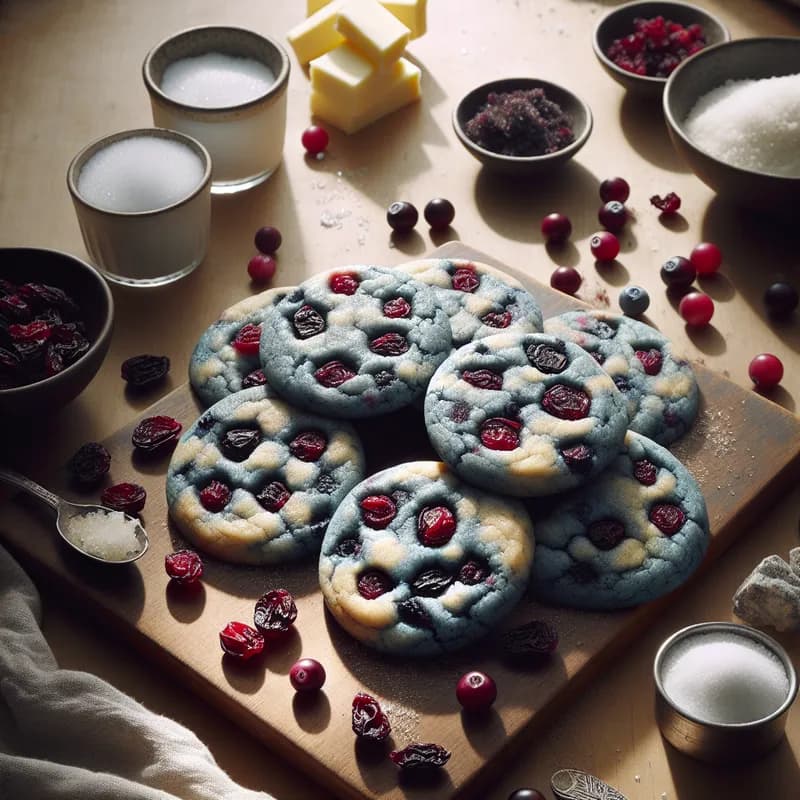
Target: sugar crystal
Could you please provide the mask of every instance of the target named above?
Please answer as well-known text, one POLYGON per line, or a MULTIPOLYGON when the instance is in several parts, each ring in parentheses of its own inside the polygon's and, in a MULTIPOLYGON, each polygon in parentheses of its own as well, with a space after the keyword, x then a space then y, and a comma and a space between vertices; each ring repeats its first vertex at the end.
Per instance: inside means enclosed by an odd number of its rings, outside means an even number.
POLYGON ((62 528, 67 538, 81 550, 98 558, 109 561, 124 561, 138 554, 143 549, 136 534, 137 522, 121 512, 108 510, 108 512, 98 511, 72 515, 62 521, 62 528))

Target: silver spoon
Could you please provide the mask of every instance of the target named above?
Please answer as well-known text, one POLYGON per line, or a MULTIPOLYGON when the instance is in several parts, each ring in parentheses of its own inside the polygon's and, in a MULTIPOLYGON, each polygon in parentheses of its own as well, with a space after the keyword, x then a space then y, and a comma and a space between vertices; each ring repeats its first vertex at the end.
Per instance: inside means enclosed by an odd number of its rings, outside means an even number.
POLYGON ((149 545, 149 540, 145 530, 137 519, 121 512, 98 505, 73 503, 54 494, 32 480, 11 470, 0 468, 0 481, 17 487, 43 501, 57 512, 56 527, 63 540, 81 554, 102 563, 125 564, 135 561, 145 553, 149 545), (122 558, 111 558, 104 556, 99 549, 93 552, 91 545, 86 544, 86 533, 98 520, 97 514, 105 518, 101 521, 111 528, 119 528, 120 537, 129 536, 132 532, 137 545, 128 549, 122 558))

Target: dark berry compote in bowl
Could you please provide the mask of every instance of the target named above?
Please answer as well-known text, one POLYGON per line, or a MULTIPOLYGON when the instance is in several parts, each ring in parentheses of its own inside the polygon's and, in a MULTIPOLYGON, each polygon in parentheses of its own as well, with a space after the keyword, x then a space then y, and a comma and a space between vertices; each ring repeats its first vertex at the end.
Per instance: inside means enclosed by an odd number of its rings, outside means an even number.
POLYGON ((56 411, 75 397, 87 386, 98 370, 108 349, 113 323, 113 299, 107 284, 96 269, 74 256, 53 250, 28 248, 0 248, 0 420, 56 411))

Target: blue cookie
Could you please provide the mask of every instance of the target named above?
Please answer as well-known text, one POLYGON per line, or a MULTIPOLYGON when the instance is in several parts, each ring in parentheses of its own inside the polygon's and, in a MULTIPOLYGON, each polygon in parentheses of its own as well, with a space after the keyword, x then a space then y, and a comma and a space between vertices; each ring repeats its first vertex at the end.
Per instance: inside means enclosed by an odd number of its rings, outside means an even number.
POLYGON ((676 355, 671 344, 660 332, 646 324, 628 317, 598 310, 568 312, 545 321, 545 332, 573 342, 586 349, 611 376, 627 401, 630 420, 630 429, 665 445, 679 438, 691 427, 697 415, 699 403, 699 391, 693 371, 687 360, 676 355))
POLYGON ((197 548, 228 562, 251 564, 277 563, 317 554, 327 524, 343 496, 364 477, 364 460, 360 441, 351 426, 297 410, 276 397, 267 386, 242 390, 213 405, 188 429, 174 451, 167 473, 166 490, 169 514, 184 536, 197 548))
POLYGON ((503 330, 533 333, 542 331, 542 313, 533 296, 513 278, 483 263, 462 259, 430 258, 401 264, 396 268, 410 274, 414 279, 432 287, 436 291, 439 302, 449 316, 453 335, 453 347, 457 348, 472 341, 496 334, 503 330))
POLYGON ((650 601, 671 591, 685 581, 701 562, 709 542, 709 527, 705 503, 694 477, 666 448, 634 432, 628 432, 624 449, 607 470, 586 486, 561 498, 547 516, 536 516, 537 549, 531 586, 538 598, 555 604, 593 610, 626 608, 650 601))
POLYGON ((459 348, 440 366, 431 381, 425 400, 425 421, 430 440, 439 455, 466 481, 490 490, 518 496, 537 496, 571 489, 601 472, 620 450, 629 421, 623 397, 610 378, 589 354, 574 344, 543 334, 502 333, 459 348))
POLYGON ((263 370, 272 386, 294 405, 338 418, 365 418, 397 410, 422 397, 433 372, 451 350, 452 342, 447 315, 437 304, 434 292, 401 272, 373 265, 332 270, 310 279, 265 312, 261 352, 263 370))
POLYGON ((534 550, 533 532, 528 514, 520 503, 496 497, 461 483, 445 464, 438 462, 413 462, 396 466, 370 476, 347 495, 334 515, 323 542, 319 566, 320 583, 326 605, 338 622, 355 638, 377 650, 410 656, 430 656, 462 647, 492 631, 523 595, 528 581, 534 550))
POLYGON ((258 334, 254 329, 262 326, 265 309, 281 300, 292 291, 292 286, 271 289, 245 299, 225 310, 216 321, 205 330, 196 344, 189 363, 189 382, 203 404, 206 407, 241 389, 266 384, 266 379, 261 369, 258 334))

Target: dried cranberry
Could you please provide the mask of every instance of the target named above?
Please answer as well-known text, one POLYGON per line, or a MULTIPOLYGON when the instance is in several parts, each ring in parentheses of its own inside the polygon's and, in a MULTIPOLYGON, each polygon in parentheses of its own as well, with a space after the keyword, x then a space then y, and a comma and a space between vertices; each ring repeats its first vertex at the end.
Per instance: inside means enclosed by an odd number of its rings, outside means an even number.
POLYGON ((315 484, 316 490, 323 494, 332 494, 338 485, 335 479, 330 475, 326 473, 322 473, 318 478, 315 484))
POLYGON ((201 559, 197 553, 191 550, 186 549, 171 553, 165 556, 165 569, 167 574, 171 580, 180 585, 192 585, 197 583, 203 574, 203 564, 201 559))
POLYGON ((7 295, 0 298, 0 315, 10 320, 21 323, 25 323, 30 322, 33 317, 32 311, 29 305, 18 295, 7 295))
POLYGON ((381 370, 374 374, 375 385, 379 388, 384 388, 390 385, 395 379, 394 373, 388 370, 381 370))
POLYGON ((151 385, 161 380, 168 374, 170 367, 170 359, 165 356, 143 354, 126 359, 121 366, 121 377, 130 386, 138 388, 151 385))
POLYGON ((468 293, 474 293, 480 284, 480 278, 474 269, 470 267, 458 267, 454 272, 451 279, 452 288, 456 290, 468 293))
POLYGON ((360 738, 372 741, 379 742, 386 740, 391 732, 391 726, 388 718, 375 698, 366 693, 359 692, 354 697, 352 703, 352 730, 360 738))
POLYGON ((457 423, 464 423, 470 418, 471 408, 468 404, 460 401, 457 401, 452 404, 450 411, 450 418, 457 423))
POLYGON ((650 196, 650 203, 662 213, 667 215, 676 213, 679 209, 681 205, 681 199, 675 192, 670 192, 662 198, 657 195, 650 196))
POLYGON ((397 510, 395 502, 388 495, 369 495, 361 500, 359 504, 362 512, 362 517, 365 524, 371 528, 376 529, 385 529, 396 516, 397 510))
POLYGON ((351 537, 341 540, 336 546, 334 552, 341 557, 356 557, 360 554, 362 547, 358 539, 351 537))
POLYGON ((400 750, 390 752, 389 756, 393 763, 403 770, 423 770, 443 767, 450 759, 451 753, 441 746, 434 743, 413 743, 400 750))
POLYGON ((414 596, 397 605, 398 617, 399 621, 411 626, 429 629, 433 627, 433 622, 430 616, 420 600, 414 596))
POLYGON ((220 443, 220 449, 223 455, 230 460, 238 462, 246 460, 261 442, 262 436, 260 431, 256 429, 246 428, 238 428, 226 431, 221 438, 220 443))
POLYGON ((649 513, 649 520, 667 536, 672 536, 680 530, 686 521, 686 516, 682 509, 676 505, 668 503, 657 503, 652 506, 649 513))
POLYGON ((109 452, 101 443, 90 442, 81 446, 68 461, 66 467, 74 480, 83 485, 93 485, 98 483, 109 471, 111 460, 111 456, 109 452))
POLYGON ((490 312, 481 317, 481 321, 484 325, 500 329, 508 327, 512 321, 512 314, 508 311, 501 312, 490 312))
POLYGON ((267 637, 281 636, 287 633, 296 620, 297 616, 297 609, 295 601, 291 593, 284 589, 274 589, 261 596, 255 605, 254 616, 254 623, 257 629, 267 637))
POLYGON ((8 333, 12 340, 20 342, 42 342, 48 340, 52 334, 54 328, 47 322, 40 320, 34 320, 28 323, 16 323, 8 325, 8 333))
POLYGON ((53 328, 50 345, 66 363, 72 363, 89 350, 90 344, 81 331, 69 324, 53 326, 53 328))
POLYGON ((357 589, 360 595, 366 599, 371 600, 385 594, 393 589, 393 584, 391 579, 385 572, 375 569, 364 572, 360 575, 357 581, 357 589))
POLYGON ((313 430, 300 433, 289 443, 289 449, 290 453, 301 461, 310 462, 315 462, 321 457, 327 446, 327 439, 325 435, 319 431, 313 430))
POLYGON ((0 346, 0 388, 10 388, 19 384, 22 378, 22 366, 18 354, 0 346))
POLYGON ((248 660, 262 653, 265 646, 264 636, 258 631, 243 623, 234 621, 227 624, 219 634, 219 639, 222 650, 227 654, 237 659, 248 660))
POLYGON ((150 453, 159 452, 176 443, 183 427, 177 420, 165 415, 158 415, 143 419, 136 427, 132 434, 132 444, 139 452, 150 453))
POLYGON ((404 318, 410 316, 412 310, 410 305, 407 300, 402 297, 397 297, 384 303, 383 308, 383 313, 386 317, 393 318, 404 318))
POLYGON ((356 376, 356 373, 342 363, 341 361, 333 360, 324 364, 315 371, 314 375, 317 381, 324 386, 330 388, 335 388, 356 376))
POLYGON ((615 385, 620 392, 626 392, 630 390, 630 384, 626 377, 619 375, 613 377, 613 381, 615 385))
POLYGON ((391 498, 395 504, 398 508, 408 502, 411 498, 410 493, 404 490, 399 489, 395 490, 391 493, 391 498))
POLYGON ((590 317, 585 320, 584 329, 600 339, 610 339, 616 336, 617 330, 615 326, 603 320, 595 319, 590 317))
POLYGON ((646 486, 655 485, 657 477, 657 468, 653 463, 646 459, 642 459, 635 462, 633 473, 637 481, 646 486))
POLYGON ((146 500, 146 490, 140 484, 124 482, 106 488, 101 494, 101 503, 105 506, 117 511, 123 512, 133 516, 139 513, 144 507, 146 500))
POLYGON ((301 339, 306 339, 318 334, 325 330, 326 326, 324 318, 311 306, 306 304, 300 307, 294 314, 292 319, 292 323, 296 336, 301 339))
POLYGON ((554 416, 567 420, 578 420, 586 417, 589 412, 591 401, 585 391, 563 384, 555 384, 546 391, 542 397, 541 404, 543 409, 554 416))
POLYGON ((245 324, 237 333, 232 342, 232 346, 236 351, 242 355, 258 355, 260 346, 261 330, 261 325, 253 324, 245 324))
POLYGON ((529 345, 526 350, 526 354, 529 361, 538 371, 547 374, 557 374, 563 372, 569 364, 569 360, 564 350, 563 346, 556 346, 549 344, 540 343, 529 345))
POLYGON ((201 505, 207 510, 213 513, 221 512, 229 502, 232 495, 230 488, 224 483, 218 480, 213 480, 201 490, 199 497, 201 505))
POLYGON ((504 418, 496 417, 485 420, 480 427, 480 439, 482 444, 490 450, 508 451, 518 448, 520 443, 519 432, 521 428, 521 423, 515 420, 504 418))
POLYGON ((551 624, 542 620, 535 620, 512 629, 504 633, 501 638, 502 650, 508 655, 514 657, 546 656, 552 654, 558 647, 559 639, 557 629, 551 624))
POLYGON ((625 530, 623 524, 617 520, 613 519, 602 519, 594 521, 590 524, 587 530, 587 536, 592 543, 599 549, 605 551, 612 549, 625 539, 625 530))
POLYGON ((642 365, 646 374, 652 376, 656 375, 661 371, 663 357, 660 350, 653 348, 647 351, 639 350, 635 351, 635 355, 642 365))
POLYGON ((262 370, 258 369, 251 372, 244 377, 242 381, 242 388, 247 388, 266 385, 267 381, 266 377, 262 370))
POLYGON ((54 307, 58 309, 64 314, 70 317, 76 317, 80 312, 79 306, 66 292, 58 287, 37 283, 26 283, 19 287, 18 294, 32 306, 43 309, 49 307, 54 307))
POLYGON ((267 510, 274 513, 280 510, 290 498, 290 492, 284 484, 278 481, 273 481, 266 485, 255 497, 263 507, 267 510))
POLYGON ((435 597, 439 596, 445 592, 453 582, 453 576, 435 567, 424 570, 415 577, 411 583, 411 587, 415 594, 427 597, 435 597))
POLYGON ((45 353, 44 364, 45 374, 49 377, 63 371, 65 365, 63 357, 59 351, 53 347, 48 347, 45 353))
POLYGON ((455 533, 457 528, 456 518, 451 510, 445 506, 430 506, 423 509, 418 516, 418 537, 422 544, 431 547, 439 547, 445 545, 455 533))
POLYGON ((457 580, 466 585, 477 585, 484 582, 488 578, 491 573, 490 569, 487 563, 475 559, 471 559, 462 564, 457 575, 457 580))
POLYGON ((402 334, 394 332, 389 332, 370 341, 369 345, 369 349, 376 354, 387 356, 397 356, 408 351, 409 347, 408 341, 402 334))
POLYGON ((354 295, 360 284, 359 278, 356 274, 350 273, 336 273, 330 277, 328 283, 329 287, 333 293, 348 295, 354 295))
POLYGON ((582 443, 562 450, 561 454, 567 467, 572 471, 580 474, 584 474, 591 470, 593 463, 593 450, 582 443))

